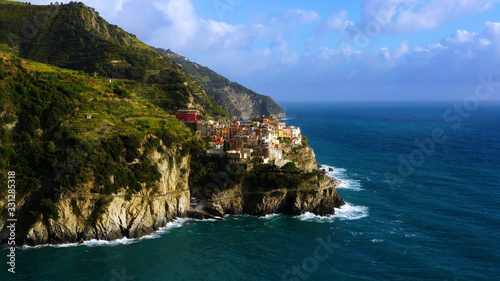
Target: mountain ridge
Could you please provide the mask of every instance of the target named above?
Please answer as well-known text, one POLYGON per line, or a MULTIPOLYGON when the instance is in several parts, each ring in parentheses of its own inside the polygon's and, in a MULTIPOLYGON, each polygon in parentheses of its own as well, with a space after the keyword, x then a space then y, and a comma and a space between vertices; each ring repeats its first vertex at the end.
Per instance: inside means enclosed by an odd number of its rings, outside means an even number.
POLYGON ((286 115, 280 107, 271 97, 259 94, 235 82, 233 82, 205 66, 192 62, 186 58, 169 50, 158 48, 155 49, 170 58, 170 59, 183 67, 185 71, 192 75, 199 84, 203 86, 209 96, 215 100, 233 116, 238 119, 243 120, 247 120, 257 116, 271 116, 276 119, 286 118, 286 115))

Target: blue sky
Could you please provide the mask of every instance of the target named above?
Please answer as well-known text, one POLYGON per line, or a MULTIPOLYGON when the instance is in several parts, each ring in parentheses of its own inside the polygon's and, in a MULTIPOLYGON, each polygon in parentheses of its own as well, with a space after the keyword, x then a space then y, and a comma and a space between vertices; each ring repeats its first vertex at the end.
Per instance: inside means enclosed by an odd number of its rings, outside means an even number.
MULTIPOLYGON (((255 0, 83 0, 87 5, 95 7, 106 20, 123 28, 150 45, 170 49, 260 93, 269 95, 278 101, 320 101, 461 100, 474 93, 479 82, 478 77, 493 74, 494 81, 500 81, 500 0, 384 0, 318 1, 281 0, 269 1, 255 0)), ((46 4, 52 1, 36 0, 32 4, 46 4)), ((499 88, 492 99, 500 99, 499 88)))

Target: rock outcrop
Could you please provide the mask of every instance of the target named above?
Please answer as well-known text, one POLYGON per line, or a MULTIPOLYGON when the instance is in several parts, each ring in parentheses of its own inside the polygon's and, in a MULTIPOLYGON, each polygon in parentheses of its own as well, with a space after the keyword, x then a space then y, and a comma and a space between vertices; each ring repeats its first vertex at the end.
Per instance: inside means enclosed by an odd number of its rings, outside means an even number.
MULTIPOLYGON (((253 187, 245 183, 240 184, 231 189, 220 192, 212 196, 208 203, 207 210, 215 215, 222 216, 228 214, 248 214, 262 216, 267 214, 280 213, 297 215, 309 212, 319 215, 331 215, 335 213, 335 208, 342 206, 344 202, 337 193, 336 187, 340 184, 339 180, 330 178, 321 172, 317 175, 303 182, 296 186, 291 186, 287 188, 281 188, 271 189, 266 191, 256 192, 253 187)), ((298 168, 307 173, 311 173, 318 170, 318 166, 313 149, 308 146, 298 148, 290 146, 284 145, 283 150, 284 158, 274 162, 280 167, 289 162, 294 162, 298 168)))
POLYGON ((289 144, 282 144, 282 152, 283 158, 279 160, 275 160, 275 164, 280 167, 284 166, 287 162, 294 162, 298 168, 305 172, 310 172, 314 171, 318 169, 318 165, 316 160, 316 156, 313 149, 309 146, 299 147, 301 148, 293 147, 289 144))
POLYGON ((227 214, 248 214, 262 216, 269 214, 279 213, 297 215, 303 214, 307 212, 311 212, 318 215, 331 215, 335 213, 335 209, 341 206, 345 203, 339 196, 335 188, 339 183, 326 178, 319 181, 313 180, 303 183, 299 186, 262 192, 253 192, 240 185, 232 189, 220 193, 212 197, 208 203, 207 210, 213 214, 219 216, 223 216, 227 214))

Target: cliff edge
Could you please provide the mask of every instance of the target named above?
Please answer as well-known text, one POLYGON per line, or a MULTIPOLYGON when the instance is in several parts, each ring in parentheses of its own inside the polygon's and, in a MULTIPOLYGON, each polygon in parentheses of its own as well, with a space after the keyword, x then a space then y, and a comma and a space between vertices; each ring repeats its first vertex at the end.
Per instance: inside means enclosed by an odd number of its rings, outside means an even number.
POLYGON ((339 180, 328 177, 323 171, 319 170, 313 149, 308 146, 296 149, 286 145, 283 150, 287 152, 285 158, 279 161, 281 167, 277 165, 266 165, 269 167, 254 167, 254 171, 244 180, 231 188, 217 192, 210 197, 206 210, 214 215, 223 216, 227 214, 237 215, 246 214, 261 216, 279 213, 293 215, 299 215, 308 212, 323 216, 335 214, 335 209, 345 204, 336 191, 336 187, 340 184, 339 180), (296 169, 290 168, 295 165, 296 169))

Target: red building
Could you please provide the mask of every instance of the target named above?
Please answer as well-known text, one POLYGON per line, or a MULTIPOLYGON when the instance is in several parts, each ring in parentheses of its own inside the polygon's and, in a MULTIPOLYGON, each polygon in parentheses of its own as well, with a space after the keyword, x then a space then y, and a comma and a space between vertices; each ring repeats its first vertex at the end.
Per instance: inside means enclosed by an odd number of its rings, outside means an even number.
POLYGON ((184 122, 195 123, 198 121, 198 117, 200 114, 201 113, 197 110, 178 110, 175 116, 177 119, 184 122))

